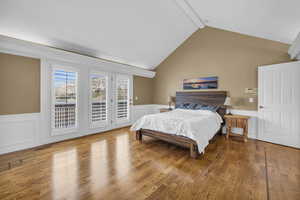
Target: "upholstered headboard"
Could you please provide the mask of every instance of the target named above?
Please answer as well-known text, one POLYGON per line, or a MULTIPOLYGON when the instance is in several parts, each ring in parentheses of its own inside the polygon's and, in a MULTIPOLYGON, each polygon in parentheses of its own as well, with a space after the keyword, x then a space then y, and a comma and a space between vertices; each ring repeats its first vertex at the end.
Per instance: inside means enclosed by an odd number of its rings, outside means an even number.
POLYGON ((176 108, 181 104, 185 103, 189 103, 202 104, 219 106, 221 107, 216 111, 221 115, 222 119, 226 113, 226 108, 224 105, 225 100, 227 95, 227 92, 225 91, 199 91, 195 92, 176 92, 176 108))

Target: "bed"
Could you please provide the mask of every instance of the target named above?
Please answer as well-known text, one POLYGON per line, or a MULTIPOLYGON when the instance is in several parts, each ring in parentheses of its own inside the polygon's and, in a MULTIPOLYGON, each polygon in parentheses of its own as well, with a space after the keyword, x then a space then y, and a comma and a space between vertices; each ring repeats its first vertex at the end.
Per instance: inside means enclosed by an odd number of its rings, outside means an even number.
POLYGON ((200 153, 204 153, 205 148, 209 143, 210 140, 218 133, 220 133, 223 125, 223 118, 226 112, 226 107, 224 106, 224 102, 227 95, 226 91, 207 91, 203 92, 176 92, 176 99, 175 110, 168 112, 149 115, 144 116, 131 126, 131 131, 136 131, 136 139, 141 142, 144 135, 182 146, 190 149, 190 156, 195 159, 200 153), (197 104, 215 106, 219 106, 215 113, 207 110, 199 110, 183 109, 180 107, 184 104, 194 105, 197 104))

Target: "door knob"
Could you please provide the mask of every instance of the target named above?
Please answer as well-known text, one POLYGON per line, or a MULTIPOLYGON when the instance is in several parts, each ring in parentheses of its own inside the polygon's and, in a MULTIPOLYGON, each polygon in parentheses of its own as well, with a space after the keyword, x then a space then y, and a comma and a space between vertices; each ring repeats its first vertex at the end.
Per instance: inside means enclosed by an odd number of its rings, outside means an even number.
POLYGON ((263 109, 265 107, 263 106, 259 106, 260 109, 263 109))

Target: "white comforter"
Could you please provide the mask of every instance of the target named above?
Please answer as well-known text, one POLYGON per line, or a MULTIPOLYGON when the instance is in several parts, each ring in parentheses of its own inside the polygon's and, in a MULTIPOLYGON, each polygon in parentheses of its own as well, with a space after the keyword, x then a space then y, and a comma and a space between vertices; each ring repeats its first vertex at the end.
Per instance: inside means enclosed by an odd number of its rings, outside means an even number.
POLYGON ((198 148, 199 153, 204 152, 205 147, 209 144, 209 141, 219 129, 222 123, 222 119, 219 114, 211 111, 203 110, 194 110, 176 109, 169 112, 148 115, 141 117, 137 122, 132 125, 131 130, 136 131, 142 129, 147 129, 161 132, 171 134, 184 136, 192 139, 197 142, 198 148))

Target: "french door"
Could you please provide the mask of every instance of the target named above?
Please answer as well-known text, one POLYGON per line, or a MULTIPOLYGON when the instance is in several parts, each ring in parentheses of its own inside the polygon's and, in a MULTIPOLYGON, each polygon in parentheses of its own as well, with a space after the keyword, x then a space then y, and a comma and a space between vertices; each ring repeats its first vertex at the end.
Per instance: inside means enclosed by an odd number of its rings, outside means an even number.
POLYGON ((271 66, 259 67, 258 76, 258 88, 259 92, 258 101, 259 124, 258 131, 258 139, 274 143, 300 148, 300 71, 300 62, 290 62, 292 63, 279 64, 271 66))
POLYGON ((131 123, 132 91, 132 76, 128 75, 114 74, 96 71, 90 72, 90 92, 89 119, 91 128, 116 128, 128 125, 131 123))
POLYGON ((114 127, 119 127, 123 126, 128 125, 131 123, 132 115, 132 105, 133 85, 132 76, 119 74, 115 74, 114 79, 113 77, 114 82, 113 87, 114 87, 113 92, 114 90, 114 98, 113 103, 114 101, 113 110, 114 110, 113 121, 114 127))
POLYGON ((90 86, 89 117, 90 127, 93 128, 104 127, 108 127, 110 124, 111 113, 110 112, 110 102, 109 100, 112 93, 111 92, 111 76, 109 73, 97 71, 92 71, 89 78, 90 80, 90 86))

